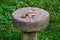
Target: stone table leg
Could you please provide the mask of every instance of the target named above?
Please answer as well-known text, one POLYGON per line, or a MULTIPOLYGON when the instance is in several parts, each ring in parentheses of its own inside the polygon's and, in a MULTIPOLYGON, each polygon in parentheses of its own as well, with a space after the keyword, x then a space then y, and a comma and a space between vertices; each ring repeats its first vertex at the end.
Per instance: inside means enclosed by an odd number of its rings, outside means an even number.
POLYGON ((37 32, 22 32, 22 35, 21 38, 22 36, 21 40, 37 40, 37 32))

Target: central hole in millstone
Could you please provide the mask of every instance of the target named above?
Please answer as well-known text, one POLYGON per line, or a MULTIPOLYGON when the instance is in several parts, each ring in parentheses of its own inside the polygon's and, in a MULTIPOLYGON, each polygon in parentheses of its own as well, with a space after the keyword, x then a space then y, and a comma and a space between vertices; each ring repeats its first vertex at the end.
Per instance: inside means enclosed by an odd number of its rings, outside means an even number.
POLYGON ((35 13, 33 12, 29 12, 27 13, 23 16, 21 16, 21 18, 25 18, 28 17, 33 18, 31 17, 35 16, 35 13))

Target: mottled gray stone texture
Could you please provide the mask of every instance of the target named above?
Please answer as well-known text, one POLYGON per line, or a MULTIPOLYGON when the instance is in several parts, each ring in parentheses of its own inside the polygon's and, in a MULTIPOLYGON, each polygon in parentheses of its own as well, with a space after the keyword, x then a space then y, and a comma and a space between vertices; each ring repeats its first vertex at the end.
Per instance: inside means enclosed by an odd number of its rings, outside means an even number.
POLYGON ((21 8, 17 10, 14 12, 13 11, 12 17, 13 25, 17 28, 24 32, 28 32, 41 31, 41 30, 46 28, 48 26, 49 22, 49 13, 46 11, 42 9, 33 7, 24 7, 26 8, 21 8), (32 18, 28 17, 26 18, 22 18, 20 17, 24 15, 29 12, 34 12, 35 14, 36 15, 32 18))

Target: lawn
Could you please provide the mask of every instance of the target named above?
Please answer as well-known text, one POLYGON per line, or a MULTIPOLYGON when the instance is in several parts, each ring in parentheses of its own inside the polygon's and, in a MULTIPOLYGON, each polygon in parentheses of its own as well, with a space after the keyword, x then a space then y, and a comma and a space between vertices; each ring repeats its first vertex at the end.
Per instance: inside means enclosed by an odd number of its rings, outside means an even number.
POLYGON ((37 35, 38 39, 39 40, 60 40, 60 17, 59 19, 60 15, 60 0, 0 0, 0 40, 21 40, 21 32, 12 25, 12 16, 11 16, 14 11, 20 8, 30 6, 31 7, 35 7, 42 8, 48 11, 50 15, 50 18, 49 21, 50 19, 48 27, 40 32, 38 32, 38 37, 37 35))

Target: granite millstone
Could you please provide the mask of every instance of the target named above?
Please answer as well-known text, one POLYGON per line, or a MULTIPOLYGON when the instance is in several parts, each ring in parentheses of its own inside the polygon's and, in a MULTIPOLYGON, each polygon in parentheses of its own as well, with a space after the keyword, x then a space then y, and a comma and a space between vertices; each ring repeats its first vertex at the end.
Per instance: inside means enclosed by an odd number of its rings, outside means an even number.
POLYGON ((42 9, 33 7, 24 7, 26 8, 21 8, 17 10, 14 12, 13 11, 12 17, 13 25, 17 28, 24 32, 28 32, 41 31, 41 30, 46 28, 48 26, 49 22, 49 13, 46 11, 42 9), (36 15, 32 17, 22 18, 20 17, 24 15, 29 12, 34 12, 35 14, 36 15))

